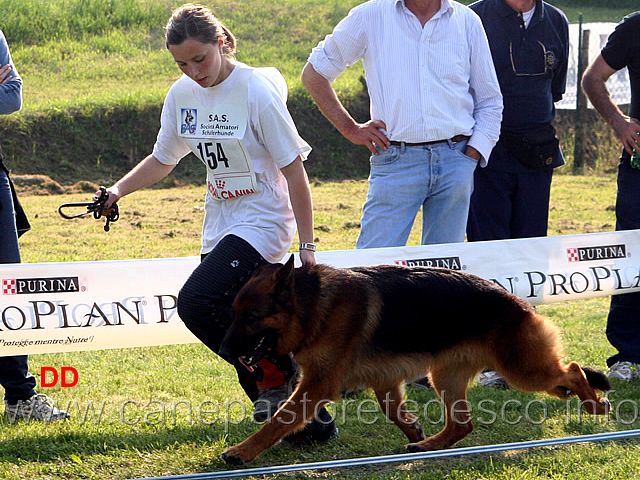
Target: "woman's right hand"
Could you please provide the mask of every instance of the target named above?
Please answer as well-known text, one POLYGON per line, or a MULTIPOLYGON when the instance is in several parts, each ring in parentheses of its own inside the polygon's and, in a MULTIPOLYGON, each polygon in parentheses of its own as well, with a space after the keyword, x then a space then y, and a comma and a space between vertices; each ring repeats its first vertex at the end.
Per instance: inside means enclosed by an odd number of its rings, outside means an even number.
MULTIPOLYGON (((109 207, 118 201, 121 197, 119 189, 117 186, 114 185, 108 188, 107 188, 106 192, 108 196, 107 199, 106 206, 109 207)), ((100 196, 101 195, 101 191, 98 191, 95 195, 100 196)))

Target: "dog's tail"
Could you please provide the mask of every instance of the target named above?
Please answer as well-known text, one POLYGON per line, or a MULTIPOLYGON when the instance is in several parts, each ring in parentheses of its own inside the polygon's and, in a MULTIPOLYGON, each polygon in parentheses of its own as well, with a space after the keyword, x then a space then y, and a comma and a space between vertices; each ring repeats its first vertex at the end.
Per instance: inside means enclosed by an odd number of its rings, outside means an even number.
POLYGON ((597 390, 603 391, 605 392, 611 390, 611 386, 607 376, 603 373, 597 370, 587 367, 581 367, 585 375, 590 386, 597 390))

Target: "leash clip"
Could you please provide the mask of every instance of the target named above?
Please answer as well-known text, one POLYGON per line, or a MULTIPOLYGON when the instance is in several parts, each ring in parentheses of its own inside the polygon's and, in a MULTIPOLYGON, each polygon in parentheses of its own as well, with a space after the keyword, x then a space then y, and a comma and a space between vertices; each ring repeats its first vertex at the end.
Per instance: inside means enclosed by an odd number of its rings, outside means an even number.
POLYGON ((110 223, 119 220, 119 209, 117 203, 113 203, 110 207, 106 207, 106 203, 109 195, 104 186, 100 186, 100 193, 93 196, 92 202, 79 202, 65 203, 59 206, 58 212, 63 218, 68 219, 77 218, 92 214, 95 219, 98 219, 104 216, 106 221, 104 228, 105 232, 110 231, 110 223), (86 207, 85 211, 75 214, 67 214, 63 212, 63 209, 72 208, 76 207, 86 207))

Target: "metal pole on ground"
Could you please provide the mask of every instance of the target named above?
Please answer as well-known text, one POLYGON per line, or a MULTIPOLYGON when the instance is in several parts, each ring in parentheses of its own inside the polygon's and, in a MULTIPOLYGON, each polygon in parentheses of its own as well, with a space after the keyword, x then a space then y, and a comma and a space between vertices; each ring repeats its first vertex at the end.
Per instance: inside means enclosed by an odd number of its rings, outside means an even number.
POLYGON ((640 436, 640 430, 627 430, 627 431, 603 433, 559 438, 492 445, 470 447, 424 452, 373 457, 288 465, 254 468, 195 474, 142 478, 133 480, 205 480, 234 478, 281 473, 316 470, 323 470, 340 468, 412 461, 495 452, 580 443, 621 439, 640 436))

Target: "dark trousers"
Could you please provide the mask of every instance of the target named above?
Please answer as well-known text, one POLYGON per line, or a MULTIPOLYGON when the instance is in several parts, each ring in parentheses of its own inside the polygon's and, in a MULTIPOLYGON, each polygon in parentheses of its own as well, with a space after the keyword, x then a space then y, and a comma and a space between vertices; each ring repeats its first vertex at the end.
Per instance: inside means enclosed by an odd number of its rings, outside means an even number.
MULTIPOLYGON (((248 242, 234 235, 228 235, 220 241, 212 251, 204 256, 201 262, 188 279, 180 291, 177 304, 178 314, 190 331, 214 352, 218 353, 226 332, 233 320, 232 302, 238 292, 257 268, 268 263, 248 242)), ((251 372, 236 359, 224 359, 236 368, 240 385, 251 400, 255 401, 258 397, 258 382, 262 381, 264 373, 260 367, 251 372)), ((288 379, 298 368, 291 355, 274 355, 267 358, 288 379)))
POLYGON ((510 173, 488 168, 476 168, 474 175, 474 188, 471 199, 467 229, 467 237, 469 241, 480 241, 519 238, 541 237, 547 235, 550 190, 553 172, 552 168, 545 168, 537 172, 528 173, 510 173))
POLYGON ((5 400, 9 403, 14 404, 21 400, 25 400, 36 394, 34 389, 36 385, 36 380, 28 371, 28 356, 24 355, 16 356, 0 357, 0 383, 5 390, 5 400))
POLYGON ((16 222, 16 215, 9 177, 0 164, 0 264, 9 263, 20 263, 21 260, 20 255, 16 222))
MULTIPOLYGON (((640 364, 640 293, 629 293, 612 296, 606 330, 607 337, 612 346, 619 351, 607 360, 607 364, 610 366, 619 361, 627 361, 640 364)), ((640 229, 640 170, 631 168, 628 158, 623 157, 618 168, 616 211, 616 230, 640 229)))
MULTIPOLYGON (((20 256, 16 226, 15 213, 12 194, 8 177, 4 169, 0 168, 0 263, 20 263, 20 256)), ((35 378, 28 373, 28 358, 25 354, 20 356, 0 357, 0 384, 5 390, 5 401, 14 404, 21 400, 26 400, 36 393, 34 389, 36 382, 35 378)))

